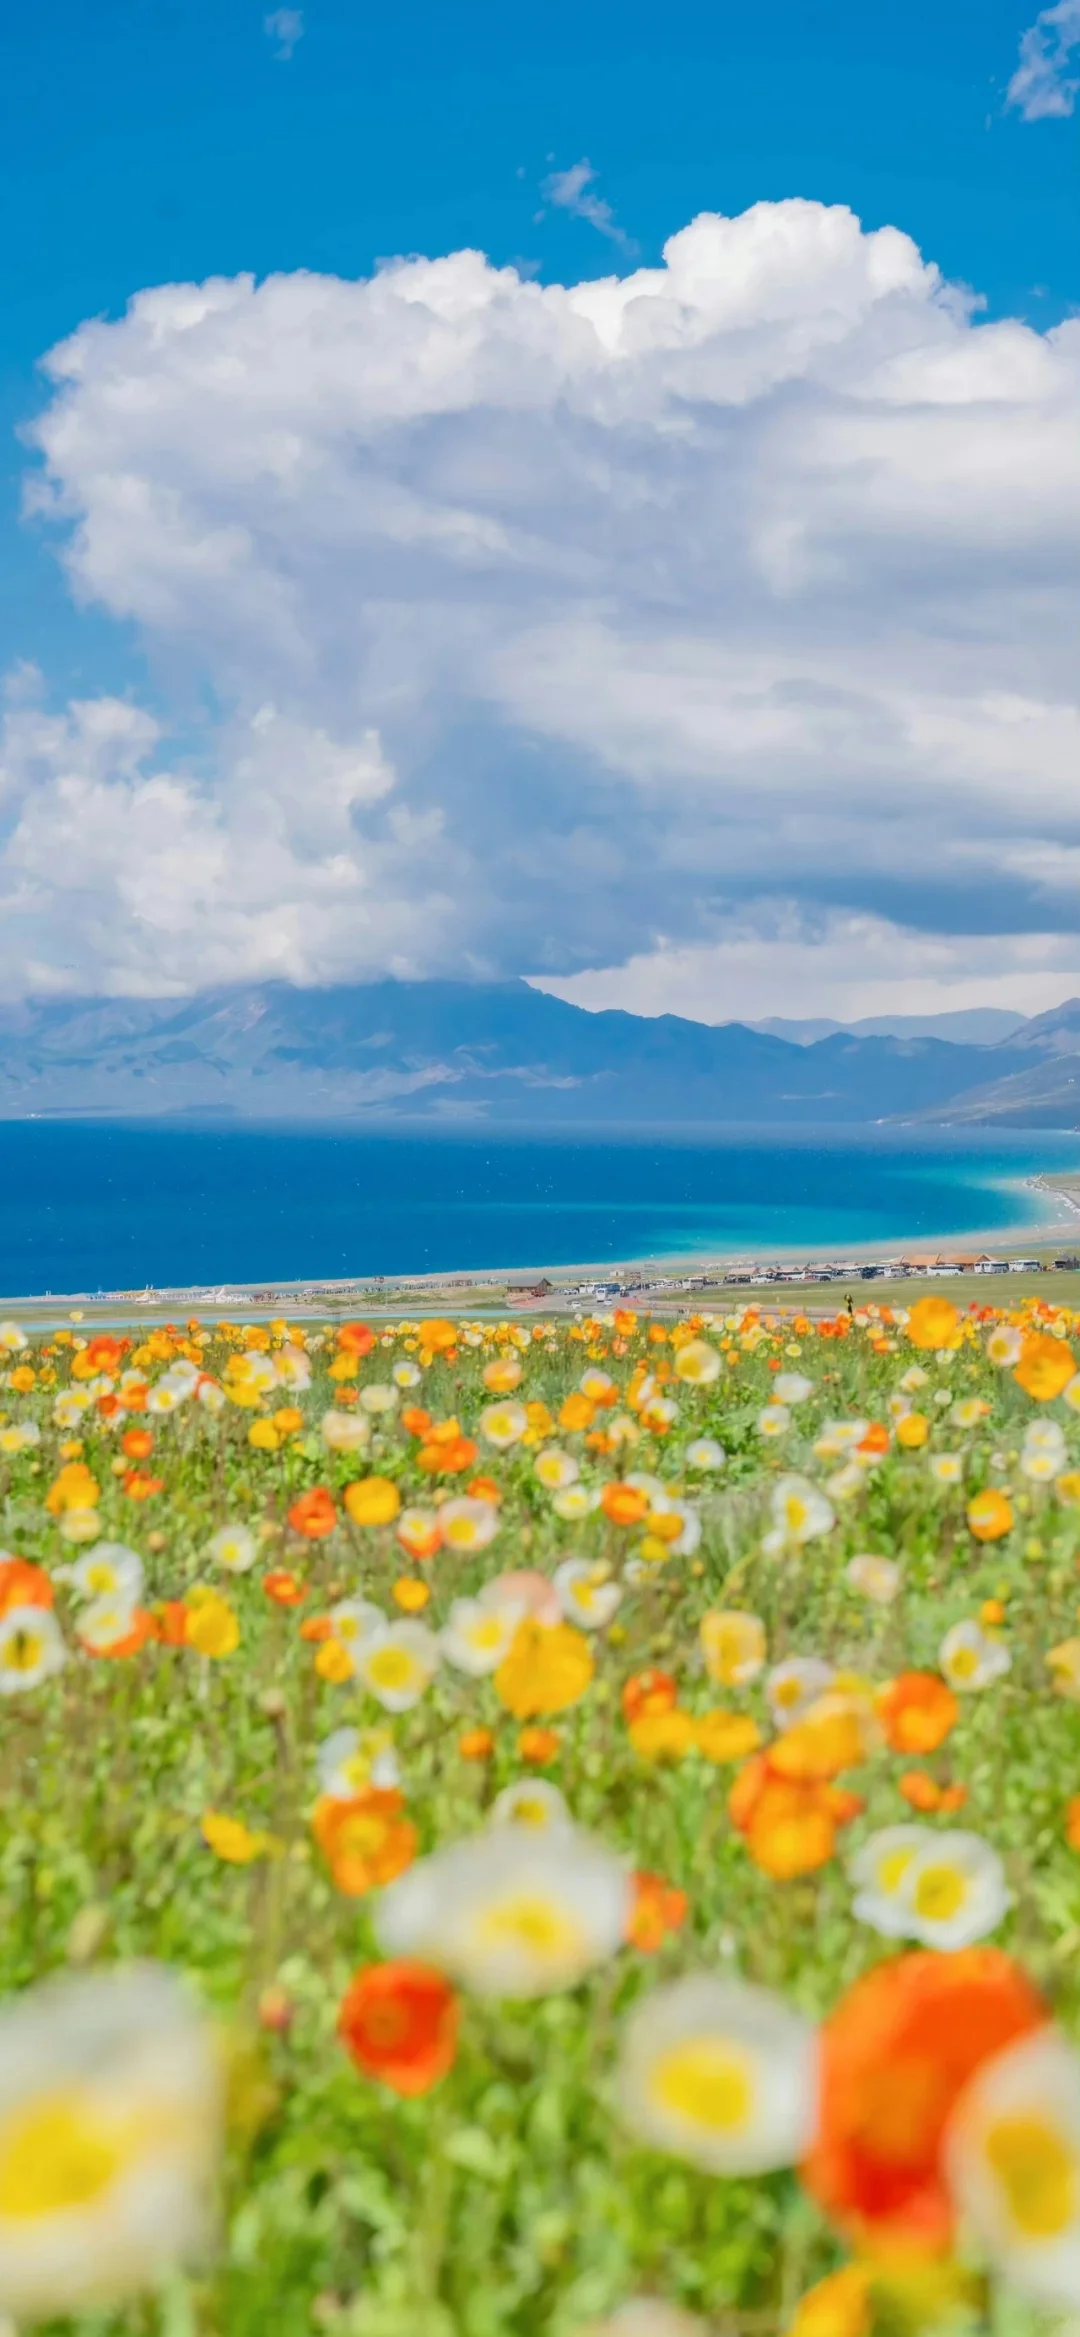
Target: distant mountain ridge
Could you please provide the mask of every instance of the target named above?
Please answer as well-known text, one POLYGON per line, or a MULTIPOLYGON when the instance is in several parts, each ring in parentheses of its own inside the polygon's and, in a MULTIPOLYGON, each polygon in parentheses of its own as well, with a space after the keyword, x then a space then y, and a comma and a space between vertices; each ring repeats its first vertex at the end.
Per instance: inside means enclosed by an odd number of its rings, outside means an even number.
POLYGON ((1028 1021, 1021 1013, 993 1007, 956 1010, 926 1016, 906 1015, 866 1017, 846 1024, 827 1018, 792 1019, 774 1016, 748 1025, 752 1029, 805 1045, 823 1037, 843 1033, 862 1036, 935 1037, 953 1042, 988 1046, 1008 1038, 1028 1021))
MULTIPOLYGON (((543 1123, 757 1122, 792 1125, 996 1117, 996 1112, 966 1108, 974 1094, 1019 1096, 1018 1083, 1050 1081, 1054 1095, 1068 1096, 1067 1046, 1080 1058, 1080 1001, 1070 1001, 991 1047, 922 1036, 878 1036, 842 1031, 804 1045, 737 1022, 716 1026, 669 1016, 647 1018, 616 1011, 591 1013, 517 981, 490 983, 380 981, 308 990, 276 982, 217 988, 185 999, 49 999, 0 1007, 0 1118, 223 1116, 235 1121, 353 1120, 388 1116, 543 1123)), ((1009 1125, 1074 1125, 1080 1118, 1080 1059, 1076 1060, 1077 1095, 1066 1121, 1024 1121, 1009 1101, 1009 1125)))

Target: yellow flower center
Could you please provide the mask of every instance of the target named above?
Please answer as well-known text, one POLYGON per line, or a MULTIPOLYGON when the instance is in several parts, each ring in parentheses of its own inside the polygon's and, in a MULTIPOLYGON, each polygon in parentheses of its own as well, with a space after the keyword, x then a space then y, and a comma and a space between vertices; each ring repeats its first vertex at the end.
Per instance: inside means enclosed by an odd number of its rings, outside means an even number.
POLYGON ((12 1633, 0 1651, 0 1658, 7 1669, 24 1674, 34 1670, 42 1660, 44 1652, 44 1640, 41 1634, 32 1630, 21 1628, 12 1633))
POLYGON ((898 1891, 914 1854, 910 1846, 893 1850, 882 1858, 877 1869, 877 1880, 880 1890, 888 1896, 894 1895, 898 1891))
POLYGON ((954 1677, 960 1680, 971 1678, 978 1667, 978 1655, 976 1650, 967 1645, 961 1645, 952 1652, 949 1659, 949 1667, 954 1677))
POLYGON ((368 1677, 373 1683, 385 1689, 393 1691, 405 1688, 412 1684, 418 1676, 418 1667, 414 1658, 409 1651, 400 1647, 392 1646, 377 1650, 368 1661, 368 1677))
POLYGON ((520 1947, 542 1960, 561 1961, 579 1951, 584 1941, 580 1926, 561 1905, 535 1894, 524 1893, 489 1908, 480 1918, 478 1930, 481 1941, 488 1946, 520 1947))
POLYGON ((471 1644, 479 1650, 489 1650, 498 1646, 502 1641, 504 1627, 497 1614, 474 1621, 470 1626, 468 1636, 471 1644))
POLYGON ((118 2133, 107 2125, 85 2094, 73 2089, 53 2094, 0 2120, 0 2219, 34 2219, 88 2206, 105 2193, 122 2166, 124 2154, 118 2133))
POLYGON ((745 2058, 726 2045, 701 2037, 688 2039, 661 2056, 653 2069, 651 2087, 657 2106, 714 2133, 735 2133, 746 2125, 753 2105, 753 2087, 745 2058))
POLYGON ((956 1868, 943 1864, 925 1868, 916 1881, 914 1896, 915 1910, 920 1918, 932 1921, 948 1921, 961 1909, 968 1895, 967 1880, 956 1868))
POLYGON ((514 1822, 535 1827, 543 1827, 548 1823, 550 1813, 547 1805, 537 1794, 522 1793, 515 1800, 512 1806, 512 1814, 514 1822))
POLYGON ((1076 2158, 1061 2134, 1037 2116, 1015 2116, 999 2120, 987 2133, 985 2147, 987 2160, 1002 2187, 1013 2222, 1027 2239, 1044 2240, 1055 2238, 1072 2222, 1076 2206, 1076 2158))

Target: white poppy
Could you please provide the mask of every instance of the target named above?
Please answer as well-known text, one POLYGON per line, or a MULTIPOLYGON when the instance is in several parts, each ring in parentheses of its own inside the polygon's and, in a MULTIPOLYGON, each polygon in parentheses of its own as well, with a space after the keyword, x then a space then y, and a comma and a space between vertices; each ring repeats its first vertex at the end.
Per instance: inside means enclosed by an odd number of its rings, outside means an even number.
POLYGON ((1003 1324, 994 1327, 987 1338, 985 1351, 989 1360, 1000 1368, 1012 1367, 1019 1361, 1023 1346, 1023 1335, 1017 1327, 1003 1324))
POLYGON ((853 1557, 845 1568, 845 1578, 854 1589, 873 1603, 883 1605, 891 1604, 898 1594, 902 1581, 902 1570, 895 1561, 875 1554, 861 1553, 853 1557))
POLYGON ((694 1440, 687 1446, 685 1458, 687 1465, 696 1472, 710 1472, 723 1467, 727 1457, 724 1448, 714 1439, 706 1437, 694 1440))
POLYGON ((765 1689, 774 1725, 781 1730, 789 1728, 803 1716, 830 1685, 835 1676, 834 1666, 818 1658, 793 1656, 774 1666, 766 1676, 765 1689))
POLYGON ((485 1440, 497 1449, 508 1449, 525 1435, 528 1429, 528 1414, 523 1404, 511 1402, 488 1405, 481 1414, 479 1424, 480 1433, 485 1440))
POLYGON ((564 1797, 557 1787, 543 1779, 526 1778, 508 1786, 497 1795, 490 1812, 490 1823, 497 1825, 511 1824, 537 1830, 573 1830, 573 1822, 564 1797))
POLYGON ((592 1513, 599 1506, 602 1488, 576 1483, 555 1493, 552 1498, 551 1506, 554 1513, 565 1522, 576 1522, 592 1513))
POLYGON ((425 1692, 439 1664, 440 1652, 438 1636, 424 1625, 413 1621, 388 1624, 362 1641, 356 1653, 355 1668, 358 1681, 387 1711, 400 1712, 412 1708, 425 1692))
MULTIPOLYGON (((396 1387, 402 1390, 413 1389, 422 1382, 422 1373, 418 1365, 409 1359, 403 1359, 393 1366, 391 1377, 396 1387)), ((468 1339, 466 1343, 473 1344, 472 1340, 468 1339)))
POLYGON ((766 1439, 777 1439, 788 1433, 791 1426, 791 1411, 780 1402, 770 1403, 757 1414, 756 1425, 758 1433, 766 1439))
POLYGON ((136 1605, 142 1594, 144 1579, 143 1562, 138 1553, 123 1543, 101 1540, 69 1566, 58 1570, 58 1576, 71 1584, 81 1597, 88 1599, 118 1597, 130 1606, 136 1605))
POLYGON ((369 1443, 371 1431, 369 1419, 363 1413, 330 1409, 323 1415, 320 1426, 323 1441, 330 1450, 350 1453, 361 1449, 369 1443))
POLYGON ((221 2063, 209 2030, 180 1981, 162 1967, 144 1964, 49 1980, 0 2008, 0 2309, 22 2323, 98 2311, 160 2284, 169 2268, 200 2254, 210 2234, 223 2119, 221 2063))
POLYGON ((960 2096, 944 2137, 944 2164, 949 2187, 964 2222, 1010 2290, 1040 2306, 1064 2309, 1080 2307, 1080 2056, 1056 2027, 1048 2023, 1025 2035, 981 2064, 960 2096))
POLYGON ((384 1955, 412 1957, 431 1963, 480 1995, 527 1999, 576 1986, 591 1968, 615 1955, 622 1943, 633 1902, 630 1869, 608 1848, 571 1828, 543 1830, 508 1824, 467 1838, 417 1862, 382 1891, 374 1912, 375 1934, 384 1955))
POLYGON ((317 1747, 317 1760, 320 1794, 333 1799, 351 1799, 370 1788, 393 1789, 400 1784, 400 1769, 387 1728, 360 1730, 354 1727, 344 1727, 335 1731, 317 1747))
POLYGON ((1000 1640, 988 1635, 976 1620, 964 1620, 955 1625, 945 1635, 939 1648, 939 1666, 954 1691, 967 1692, 981 1689, 1011 1670, 1011 1658, 1007 1648, 1000 1640))
POLYGON ((465 1552, 487 1547, 499 1529, 499 1511, 493 1502, 470 1496, 457 1496, 441 1505, 438 1515, 441 1538, 445 1548, 465 1552))
POLYGON ((278 1385, 297 1393, 305 1392, 311 1384, 311 1364, 307 1355, 302 1349, 290 1344, 282 1349, 274 1359, 275 1380, 278 1385))
POLYGON ((692 1975, 650 1993, 634 2009, 624 2031, 616 2083, 623 2118, 646 2143, 721 2177, 755 2175, 798 2163, 812 2140, 817 2112, 818 2050, 814 2028, 773 1993, 736 1980, 692 1975))
POLYGON ((28 1605, 11 1607, 0 1619, 0 1694, 14 1693, 35 1687, 58 1670, 65 1660, 65 1651, 58 1623, 51 1609, 28 1605))
POLYGON ((929 1462, 929 1472, 936 1482, 945 1485, 952 1485, 961 1481, 963 1470, 963 1455, 945 1453, 931 1456, 929 1462))
POLYGON ((371 1601, 357 1598, 339 1601, 328 1610, 332 1637, 352 1655, 386 1626, 387 1619, 380 1608, 371 1601))
POLYGON ((454 1667, 473 1677, 483 1677, 494 1672, 508 1653, 525 1611, 523 1604, 509 1599, 500 1603, 487 1603, 480 1598, 454 1600, 441 1635, 442 1653, 454 1667))
POLYGON ((373 1382, 361 1387, 359 1395, 359 1403, 368 1415, 377 1417, 396 1412, 400 1403, 400 1391, 394 1384, 373 1382))
POLYGON ((553 1491, 563 1490, 576 1482, 580 1473, 579 1463, 572 1455, 557 1447, 545 1447, 535 1455, 533 1464, 534 1472, 539 1482, 547 1489, 553 1491))
POLYGON ((86 1388, 69 1388, 56 1397, 53 1407, 53 1421, 58 1428, 68 1430, 78 1426, 91 1405, 91 1399, 86 1388))
POLYGON ((831 1504, 820 1489, 801 1476, 785 1475, 778 1479, 771 1496, 771 1510, 775 1529, 786 1544, 801 1545, 830 1531, 835 1521, 835 1514, 831 1504))
POLYGON ((15 1353, 23 1351, 28 1345, 27 1336, 15 1321, 8 1319, 0 1322, 0 1353, 15 1353))
POLYGON ((106 1654, 120 1643, 129 1638, 136 1625, 135 1603, 118 1592, 93 1599, 81 1612, 76 1627, 79 1643, 88 1652, 95 1655, 106 1654))
POLYGON ((603 1628, 611 1621, 619 1605, 622 1593, 618 1582, 612 1579, 609 1566, 583 1558, 569 1557, 559 1565, 552 1579, 565 1619, 588 1631, 603 1628))
POLYGON ((239 1574, 249 1571, 255 1563, 259 1547, 255 1534, 247 1525, 224 1525, 217 1530, 207 1545, 207 1554, 211 1561, 230 1572, 239 1574))
POLYGON ((925 1946, 948 1951, 968 1947, 997 1929, 1011 1902, 999 1856, 980 1836, 965 1832, 941 1832, 926 1827, 896 1828, 886 1829, 887 1843, 879 1833, 858 1854, 850 1869, 856 1882, 869 1872, 876 1856, 876 1881, 855 1900, 854 1913, 886 1936, 914 1938, 925 1946))
POLYGON ((776 1376, 773 1385, 773 1393, 780 1403, 787 1406, 796 1406, 806 1401, 814 1392, 814 1381, 804 1374, 789 1372, 782 1372, 776 1376))

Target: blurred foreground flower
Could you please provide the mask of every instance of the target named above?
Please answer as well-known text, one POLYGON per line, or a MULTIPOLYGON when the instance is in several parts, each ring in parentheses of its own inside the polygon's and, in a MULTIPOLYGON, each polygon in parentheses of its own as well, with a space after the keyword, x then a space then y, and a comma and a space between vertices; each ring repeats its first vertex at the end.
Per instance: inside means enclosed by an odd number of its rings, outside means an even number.
POLYGON ((717 2175, 749 2175, 795 2164, 809 2146, 816 2122, 816 2036, 811 2026, 770 1991, 698 1973, 655 1991, 634 2009, 624 2033, 617 2083, 623 2117, 640 2139, 717 2175))
POLYGON ((202 2249, 210 2235, 222 2116, 220 2072, 208 2028, 165 1967, 137 1966, 48 1982, 6 2005, 0 2013, 0 2310, 29 2321, 99 2307, 135 2294, 202 2249))
POLYGON ((512 1823, 461 1841, 417 1863, 383 1892, 373 1918, 378 1941, 388 1955, 426 1960, 480 1994, 524 1999, 575 1986, 595 1964, 608 1960, 624 1941, 633 1902, 632 1875, 610 1849, 570 1827, 534 1828, 512 1823))

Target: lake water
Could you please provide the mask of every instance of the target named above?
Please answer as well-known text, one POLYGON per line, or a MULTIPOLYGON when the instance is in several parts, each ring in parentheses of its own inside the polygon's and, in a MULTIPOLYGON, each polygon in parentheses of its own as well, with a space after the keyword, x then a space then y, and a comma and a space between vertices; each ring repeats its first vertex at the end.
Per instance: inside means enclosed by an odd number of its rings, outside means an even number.
POLYGON ((974 1229, 1014 1234, 1037 1221, 1037 1203, 1022 1181, 1040 1170, 1080 1167, 1080 1137, 852 1129, 819 1133, 770 1129, 547 1132, 408 1129, 228 1131, 173 1126, 39 1122, 0 1124, 0 1291, 13 1295, 212 1282, 313 1279, 468 1268, 508 1269, 706 1253, 715 1256, 825 1247, 842 1254, 856 1244, 929 1246, 974 1229))

